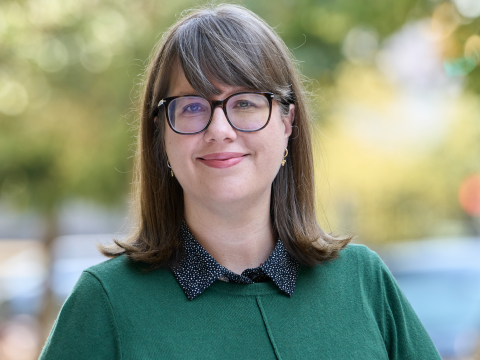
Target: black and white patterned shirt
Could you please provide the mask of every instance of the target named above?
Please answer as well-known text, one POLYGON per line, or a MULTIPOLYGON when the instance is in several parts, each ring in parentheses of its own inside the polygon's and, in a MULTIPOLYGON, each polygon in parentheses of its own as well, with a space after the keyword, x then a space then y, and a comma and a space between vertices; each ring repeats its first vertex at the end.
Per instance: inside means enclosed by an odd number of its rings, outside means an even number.
POLYGON ((256 268, 250 268, 243 271, 241 275, 234 273, 218 263, 198 242, 190 231, 185 222, 181 226, 180 234, 184 249, 184 256, 177 266, 171 268, 176 279, 188 298, 192 300, 198 296, 214 282, 218 280, 246 284, 250 284, 260 282, 273 281, 277 287, 291 297, 295 289, 299 264, 297 260, 287 251, 282 242, 278 240, 274 249, 266 261, 256 268))

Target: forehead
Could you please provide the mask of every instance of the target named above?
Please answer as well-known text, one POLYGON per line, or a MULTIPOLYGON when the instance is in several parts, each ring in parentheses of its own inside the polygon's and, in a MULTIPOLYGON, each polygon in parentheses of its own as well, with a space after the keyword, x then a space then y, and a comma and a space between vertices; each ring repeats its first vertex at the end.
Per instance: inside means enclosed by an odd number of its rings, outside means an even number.
POLYGON ((177 96, 193 94, 197 93, 191 85, 186 78, 183 70, 181 66, 176 62, 172 68, 171 71, 167 96, 177 96))
MULTIPOLYGON (((173 96, 194 95, 199 94, 188 81, 183 70, 181 66, 178 63, 173 66, 171 71, 168 91, 167 95, 168 97, 173 96)), ((248 88, 243 86, 233 86, 223 85, 213 80, 209 80, 212 85, 219 90, 220 97, 227 96, 236 92, 245 91, 257 91, 257 89, 248 88)))

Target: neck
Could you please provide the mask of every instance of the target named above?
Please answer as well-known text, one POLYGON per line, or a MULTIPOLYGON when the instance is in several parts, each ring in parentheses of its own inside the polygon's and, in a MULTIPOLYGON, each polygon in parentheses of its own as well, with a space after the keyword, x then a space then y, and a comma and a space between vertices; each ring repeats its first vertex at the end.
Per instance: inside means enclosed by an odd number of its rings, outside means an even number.
POLYGON ((275 247, 275 240, 270 215, 270 192, 261 199, 245 204, 227 204, 223 206, 213 206, 200 202, 196 202, 185 196, 185 219, 192 233, 200 244, 212 255, 218 263, 237 274, 241 274, 245 269, 257 267, 266 260, 275 247))

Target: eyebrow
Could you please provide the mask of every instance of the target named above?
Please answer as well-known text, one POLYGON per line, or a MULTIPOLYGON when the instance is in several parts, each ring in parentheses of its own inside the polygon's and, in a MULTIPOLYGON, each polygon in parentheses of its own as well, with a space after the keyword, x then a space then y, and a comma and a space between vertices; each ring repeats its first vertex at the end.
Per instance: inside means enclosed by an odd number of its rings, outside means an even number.
POLYGON ((194 90, 190 91, 181 91, 177 94, 173 96, 185 96, 189 95, 194 96, 201 96, 194 90))
MULTIPOLYGON (((201 97, 193 88, 192 91, 181 91, 175 95, 171 95, 174 96, 197 96, 201 97)), ((240 92, 255 92, 258 90, 248 88, 246 87, 242 87, 238 89, 237 90, 227 94, 225 97, 227 97, 233 94, 240 92)))

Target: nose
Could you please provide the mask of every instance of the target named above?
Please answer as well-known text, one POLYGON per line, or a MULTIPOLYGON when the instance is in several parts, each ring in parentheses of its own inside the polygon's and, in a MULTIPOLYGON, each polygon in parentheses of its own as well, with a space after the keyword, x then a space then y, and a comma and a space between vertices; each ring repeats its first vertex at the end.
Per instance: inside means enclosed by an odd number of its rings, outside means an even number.
POLYGON ((235 130, 229 123, 224 112, 222 107, 219 106, 214 108, 210 124, 204 133, 204 138, 206 142, 216 141, 220 142, 227 141, 232 141, 236 139, 237 135, 235 130))

